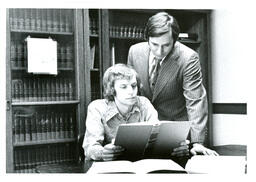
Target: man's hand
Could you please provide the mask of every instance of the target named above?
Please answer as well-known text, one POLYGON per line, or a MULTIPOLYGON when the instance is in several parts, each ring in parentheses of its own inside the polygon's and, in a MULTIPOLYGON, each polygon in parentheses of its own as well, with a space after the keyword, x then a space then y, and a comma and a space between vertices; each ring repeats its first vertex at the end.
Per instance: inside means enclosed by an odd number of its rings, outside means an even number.
POLYGON ((103 150, 102 153, 102 157, 103 161, 110 161, 115 160, 118 156, 122 155, 122 154, 124 150, 124 148, 120 146, 117 146, 111 143, 112 144, 109 144, 105 145, 103 150))
POLYGON ((188 146, 190 142, 188 141, 190 140, 186 140, 182 142, 181 142, 179 147, 178 147, 174 149, 173 150, 171 154, 172 156, 181 157, 185 156, 189 156, 189 146, 188 146))
POLYGON ((195 143, 190 151, 191 154, 194 155, 201 154, 205 155, 209 155, 218 156, 219 155, 216 151, 209 149, 205 147, 201 144, 197 143, 195 143))

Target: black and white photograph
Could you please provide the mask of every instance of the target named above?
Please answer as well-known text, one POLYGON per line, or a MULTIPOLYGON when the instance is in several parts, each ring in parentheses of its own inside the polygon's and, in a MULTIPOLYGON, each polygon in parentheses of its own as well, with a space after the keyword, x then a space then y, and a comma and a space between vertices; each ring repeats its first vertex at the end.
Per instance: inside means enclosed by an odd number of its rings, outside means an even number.
MULTIPOLYGON (((253 90, 248 87, 254 83, 253 77, 254 61, 253 48, 255 41, 252 3, 207 3, 200 1, 188 4, 184 3, 172 4, 169 0, 157 5, 151 2, 144 6, 140 4, 117 3, 113 0, 112 4, 88 1, 74 1, 68 0, 61 4, 48 5, 19 3, 15 6, 11 2, 0 9, 1 15, 1 80, 1 112, 2 120, 1 127, 2 139, 4 144, 1 150, 2 166, 1 172, 6 179, 12 175, 16 181, 21 173, 37 179, 37 174, 44 174, 45 179, 55 174, 67 176, 66 180, 72 180, 72 174, 80 175, 73 179, 81 178, 91 180, 98 177, 103 181, 105 176, 111 180, 133 174, 154 174, 151 180, 157 180, 156 175, 168 180, 174 176, 178 180, 182 178, 188 180, 190 175, 215 181, 206 175, 239 177, 236 179, 247 180, 253 171, 253 136, 254 131, 253 118, 248 116, 253 114, 253 90)), ((26 180, 26 175, 19 180, 26 180)))

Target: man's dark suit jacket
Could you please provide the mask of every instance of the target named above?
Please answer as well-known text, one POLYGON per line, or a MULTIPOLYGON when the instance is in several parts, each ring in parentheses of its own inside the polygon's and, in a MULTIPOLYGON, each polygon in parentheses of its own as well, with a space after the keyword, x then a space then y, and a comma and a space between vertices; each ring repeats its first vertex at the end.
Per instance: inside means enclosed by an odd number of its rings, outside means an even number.
POLYGON ((208 117, 208 109, 206 92, 202 82, 202 76, 200 63, 198 54, 193 50, 177 41, 172 50, 165 58, 162 63, 153 94, 149 85, 149 57, 150 51, 148 42, 139 43, 130 47, 128 58, 128 64, 132 66, 138 73, 142 83, 141 94, 147 97, 152 103, 158 112, 160 120, 183 121, 188 120, 192 123, 189 138, 191 143, 198 142, 202 143, 205 141, 206 125, 208 117))

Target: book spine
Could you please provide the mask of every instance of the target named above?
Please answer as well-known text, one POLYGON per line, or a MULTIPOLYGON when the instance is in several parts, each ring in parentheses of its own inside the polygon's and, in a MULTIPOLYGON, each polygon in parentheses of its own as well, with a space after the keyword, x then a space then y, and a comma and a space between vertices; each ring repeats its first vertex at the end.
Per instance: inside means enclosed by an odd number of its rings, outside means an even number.
POLYGON ((31 149, 28 149, 27 152, 27 173, 31 173, 32 171, 33 165, 32 160, 32 156, 31 149))
POLYGON ((41 18, 42 20, 41 11, 43 10, 39 9, 36 9, 36 23, 35 21, 36 25, 36 29, 37 31, 41 31, 42 29, 42 27, 41 22, 42 24, 41 18))
POLYGON ((24 68, 27 68, 27 44, 25 41, 23 45, 24 46, 24 50, 23 52, 24 54, 23 53, 24 61, 24 68))
POLYGON ((42 127, 41 123, 40 116, 37 112, 35 115, 35 116, 37 131, 37 139, 38 141, 42 140, 42 127))
POLYGON ((14 134, 14 143, 18 143, 20 141, 19 137, 20 139, 20 125, 19 121, 18 112, 16 113, 14 113, 14 130, 13 128, 14 134))
POLYGON ((69 100, 73 100, 73 85, 71 80, 69 80, 69 100))
POLYGON ((57 112, 55 115, 55 126, 56 130, 55 128, 56 134, 56 139, 59 139, 60 137, 60 128, 59 115, 57 112))
POLYGON ((59 116, 59 126, 60 130, 59 128, 60 134, 60 138, 63 139, 64 137, 64 125, 62 113, 60 113, 59 116))
POLYGON ((36 120, 34 115, 31 120, 31 127, 32 137, 32 141, 37 141, 37 129, 36 131, 37 128, 36 123, 37 125, 36 120))
POLYGON ((24 142, 25 140, 25 126, 24 117, 21 116, 20 119, 20 142, 24 142))
POLYGON ((14 41, 11 41, 10 46, 10 54, 11 64, 11 68, 13 68, 17 67, 16 62, 16 45, 14 41))
POLYGON ((14 167, 15 173, 18 173, 20 169, 20 165, 19 167, 20 164, 19 159, 20 161, 19 151, 18 150, 14 150, 14 167))
POLYGON ((52 13, 51 9, 47 9, 47 30, 48 32, 52 32, 53 28, 53 22, 51 21, 53 21, 52 17, 53 19, 52 14, 52 13))
POLYGON ((47 101, 51 101, 52 100, 51 91, 51 84, 50 80, 47 80, 46 85, 46 99, 47 101))
POLYGON ((65 95, 64 84, 64 79, 62 78, 60 78, 60 100, 63 100, 61 101, 65 100, 64 97, 65 99, 65 95))
POLYGON ((41 160, 40 159, 40 147, 36 148, 35 149, 35 162, 36 166, 40 165, 41 160))
POLYGON ((73 68, 72 62, 73 56, 73 49, 71 45, 67 45, 66 48, 66 67, 69 68, 73 68))
POLYGON ((47 140, 48 140, 52 139, 51 130, 51 122, 49 113, 47 111, 46 116, 46 136, 47 140))
POLYGON ((53 12, 53 32, 58 32, 59 30, 59 20, 58 22, 59 17, 59 13, 57 9, 54 9, 53 12))
POLYGON ((72 113, 70 113, 69 116, 69 134, 70 138, 74 138, 75 137, 74 134, 74 119, 73 121, 72 113))
POLYGON ((51 87, 50 85, 51 93, 51 100, 54 101, 56 100, 55 85, 53 78, 50 83, 51 87))
POLYGON ((36 9, 31 9, 30 18, 30 29, 32 30, 36 30, 36 9))
POLYGON ((42 118, 42 140, 47 140, 47 120, 45 119, 47 119, 45 115, 45 114, 40 115, 42 116, 41 120, 42 118))
POLYGON ((56 139, 56 134, 55 121, 55 117, 54 119, 55 116, 53 112, 52 111, 50 116, 51 128, 51 135, 52 139, 56 139))
POLYGON ((36 78, 33 78, 33 82, 32 80, 33 86, 32 85, 33 90, 32 88, 33 96, 32 100, 34 101, 38 101, 37 97, 38 98, 37 92, 38 93, 37 85, 36 80, 36 78))
POLYGON ((42 31, 47 31, 47 20, 46 9, 42 9, 41 14, 42 19, 41 20, 41 27, 42 31))
POLYGON ((36 171, 35 172, 36 164, 36 148, 33 148, 30 150, 31 154, 31 170, 32 168, 31 173, 35 173, 36 171))
POLYGON ((25 117, 25 141, 27 142, 31 141, 30 134, 31 129, 30 128, 30 121, 28 117, 25 117))
POLYGON ((56 101, 60 101, 60 93, 59 80, 57 77, 55 80, 55 88, 56 92, 55 90, 56 96, 56 101))

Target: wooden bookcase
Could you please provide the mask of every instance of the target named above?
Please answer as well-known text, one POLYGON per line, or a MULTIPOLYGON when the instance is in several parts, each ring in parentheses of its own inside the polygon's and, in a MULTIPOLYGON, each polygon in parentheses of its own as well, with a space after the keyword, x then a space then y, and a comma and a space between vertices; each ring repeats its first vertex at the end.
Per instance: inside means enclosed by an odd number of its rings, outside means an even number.
POLYGON ((85 120, 85 87, 83 83, 85 76, 85 66, 83 56, 83 41, 79 38, 83 36, 82 17, 82 10, 62 9, 7 9, 7 29, 6 68, 7 79, 6 86, 7 90, 6 94, 7 108, 6 143, 7 158, 6 159, 6 171, 18 173, 33 173, 37 165, 77 161, 78 159, 78 140, 82 132, 82 124, 85 120), (28 58, 27 37, 36 38, 51 38, 57 42, 57 75, 28 73, 28 58))

